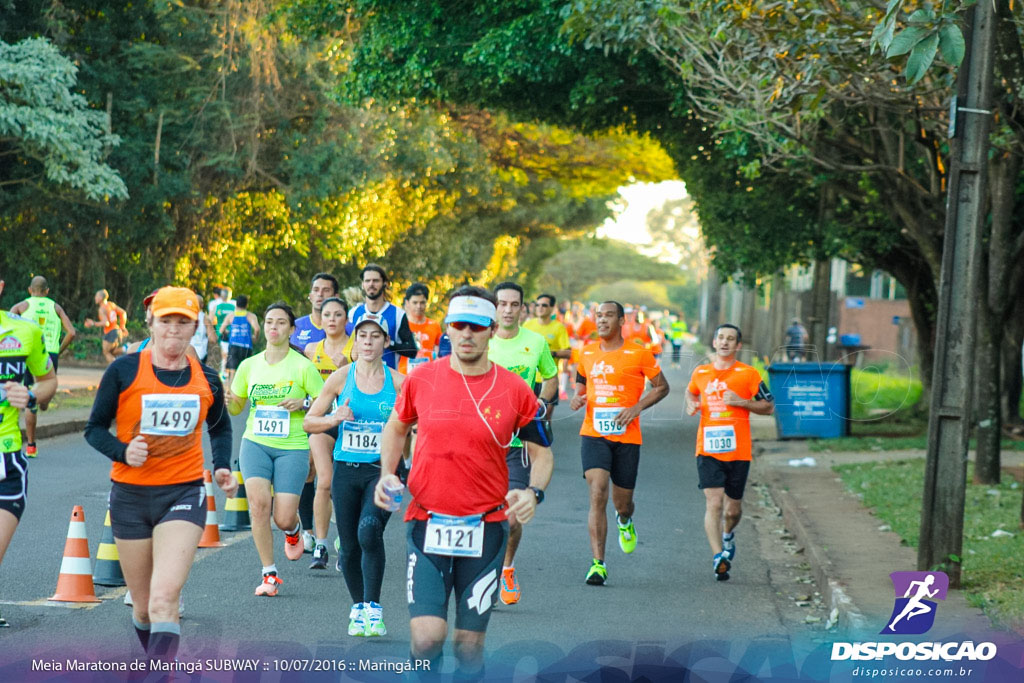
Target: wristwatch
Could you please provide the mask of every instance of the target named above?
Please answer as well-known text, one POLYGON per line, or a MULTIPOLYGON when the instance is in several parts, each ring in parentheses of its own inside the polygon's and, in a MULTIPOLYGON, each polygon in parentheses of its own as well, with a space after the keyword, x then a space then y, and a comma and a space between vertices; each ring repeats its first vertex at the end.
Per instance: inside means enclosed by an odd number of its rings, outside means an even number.
POLYGON ((544 490, 534 486, 530 486, 529 488, 534 494, 536 498, 536 502, 539 506, 544 500, 545 496, 544 490))
POLYGON ((28 401, 26 407, 29 410, 34 412, 37 407, 37 398, 32 390, 28 390, 28 401))

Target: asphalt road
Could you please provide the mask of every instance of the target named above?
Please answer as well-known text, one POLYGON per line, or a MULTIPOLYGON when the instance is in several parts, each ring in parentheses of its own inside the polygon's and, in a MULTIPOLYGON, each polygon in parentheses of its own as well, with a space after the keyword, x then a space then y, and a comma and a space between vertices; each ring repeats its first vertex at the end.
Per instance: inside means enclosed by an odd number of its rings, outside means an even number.
MULTIPOLYGON (((591 560, 586 526, 587 490, 581 475, 578 431, 582 413, 572 414, 564 402, 556 411, 555 473, 545 501, 527 530, 516 561, 524 597, 515 607, 498 604, 487 634, 488 674, 528 675, 543 669, 578 676, 599 665, 660 667, 702 660, 707 667, 731 666, 708 653, 735 661, 756 642, 786 645, 794 636, 779 612, 769 561, 765 561, 753 523, 739 525, 737 561, 730 582, 715 582, 702 526, 703 496, 697 488, 693 452, 697 421, 682 417, 682 398, 690 367, 666 371, 673 393, 643 417, 644 438, 634 517, 640 542, 634 554, 625 556, 610 533, 607 557, 609 580, 605 587, 586 586, 583 579, 591 560)), ((388 560, 382 601, 388 636, 372 640, 346 636, 349 598, 340 573, 330 571, 308 571, 309 555, 292 564, 280 552, 283 535, 275 530, 282 587, 278 598, 256 598, 252 593, 260 579, 260 564, 248 532, 221 534, 228 547, 200 551, 184 592, 186 606, 179 659, 262 657, 274 663, 262 664, 265 680, 279 680, 281 662, 327 659, 354 667, 361 660, 404 662, 408 659, 408 615, 405 604, 405 524, 393 516, 386 533, 388 560)), ((72 655, 121 661, 143 656, 132 631, 129 609, 120 602, 125 589, 96 587, 102 603, 81 608, 46 602, 55 589, 71 509, 76 503, 85 509, 90 549, 94 557, 101 534, 109 485, 107 460, 88 446, 81 435, 69 435, 42 442, 39 458, 30 463, 30 504, 0 570, 0 610, 13 626, 0 631, 0 680, 17 680, 34 659, 65 659, 72 655)), ((244 423, 236 418, 236 447, 244 423)), ((202 680, 230 680, 209 673, 202 680)), ((324 681, 337 679, 337 672, 322 675, 324 681)), ((218 490, 218 511, 224 508, 218 490)), ((319 678, 305 673, 302 680, 319 678)))

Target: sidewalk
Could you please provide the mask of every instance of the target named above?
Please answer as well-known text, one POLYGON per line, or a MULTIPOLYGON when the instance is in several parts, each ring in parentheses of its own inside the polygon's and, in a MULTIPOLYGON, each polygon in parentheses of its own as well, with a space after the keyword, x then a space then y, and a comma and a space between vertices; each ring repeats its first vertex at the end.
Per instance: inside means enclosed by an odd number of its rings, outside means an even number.
MULTIPOLYGON (((36 439, 44 439, 71 433, 84 431, 91 409, 86 406, 76 408, 62 408, 38 412, 37 418, 36 439)), ((65 390, 80 391, 96 390, 104 372, 104 368, 67 366, 61 365, 58 370, 58 393, 65 390)))
MULTIPOLYGON (((811 453, 804 441, 776 441, 774 418, 760 417, 751 421, 755 439, 752 476, 766 483, 781 511, 787 528, 802 546, 824 600, 837 612, 839 631, 851 637, 858 635, 876 637, 890 615, 894 603, 890 572, 917 570, 915 549, 902 544, 900 538, 847 491, 832 468, 833 464, 885 460, 901 460, 924 457, 924 451, 896 451, 833 453, 811 453), (814 457, 815 466, 795 467, 788 465, 789 459, 814 457)), ((968 605, 962 591, 951 590, 942 607, 942 617, 931 632, 936 636, 983 632, 992 629, 990 621, 979 609, 968 605)), ((1018 465, 1024 462, 1024 453, 1004 453, 1004 465, 1018 465)))

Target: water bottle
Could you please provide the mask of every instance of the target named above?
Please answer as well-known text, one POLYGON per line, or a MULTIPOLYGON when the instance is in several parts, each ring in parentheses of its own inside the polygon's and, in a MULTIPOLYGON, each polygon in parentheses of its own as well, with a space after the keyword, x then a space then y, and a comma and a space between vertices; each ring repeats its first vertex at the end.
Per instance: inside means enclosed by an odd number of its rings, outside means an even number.
POLYGON ((402 500, 402 494, 405 487, 402 483, 394 484, 389 483, 384 485, 384 490, 390 502, 387 508, 388 512, 395 512, 400 509, 402 500))

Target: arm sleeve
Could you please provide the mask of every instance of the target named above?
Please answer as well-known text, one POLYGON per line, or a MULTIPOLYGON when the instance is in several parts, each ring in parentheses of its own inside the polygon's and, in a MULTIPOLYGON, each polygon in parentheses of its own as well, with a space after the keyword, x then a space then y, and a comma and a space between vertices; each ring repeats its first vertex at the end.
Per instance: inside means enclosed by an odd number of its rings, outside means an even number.
POLYGON ((399 355, 409 358, 414 358, 418 350, 415 339, 408 322, 408 318, 403 315, 398 327, 397 336, 388 349, 399 355))
POLYGON ((558 367, 553 358, 549 346, 545 340, 537 368, 542 379, 548 379, 557 376, 558 372, 558 367))
POLYGON ((124 463, 127 445, 108 431, 115 418, 121 392, 133 382, 138 368, 139 354, 132 354, 118 359, 107 368, 102 377, 85 430, 86 441, 95 449, 113 461, 124 463))
POLYGON ((585 386, 587 385, 587 381, 585 376, 578 370, 577 370, 575 382, 581 384, 585 386))
POLYGON ((210 387, 213 399, 212 403, 207 413, 206 420, 211 446, 213 465, 213 469, 230 469, 230 461, 232 450, 232 426, 226 409, 223 386, 217 372, 203 364, 203 373, 210 387))

